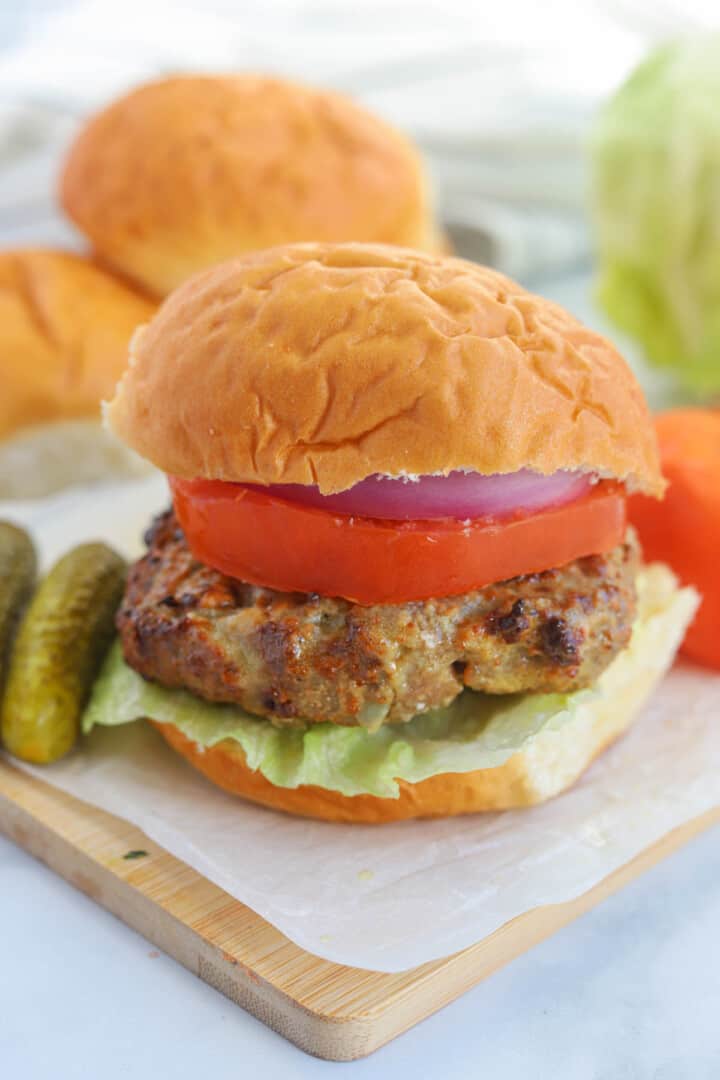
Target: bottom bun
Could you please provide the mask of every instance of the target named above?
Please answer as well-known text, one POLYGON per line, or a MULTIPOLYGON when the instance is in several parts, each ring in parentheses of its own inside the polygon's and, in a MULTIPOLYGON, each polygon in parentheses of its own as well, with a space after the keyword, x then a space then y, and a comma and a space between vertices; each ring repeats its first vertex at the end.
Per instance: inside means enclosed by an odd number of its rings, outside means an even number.
POLYGON ((0 443, 0 499, 26 499, 43 497, 71 485, 95 483, 99 481, 145 476, 152 467, 103 428, 99 420, 68 420, 27 427, 0 443))
POLYGON ((597 755, 626 730, 656 683, 653 673, 643 672, 643 676, 618 699, 597 703, 600 707, 588 710, 593 716, 582 715, 558 731, 546 731, 537 736, 528 749, 513 756, 503 766, 465 773, 443 773, 414 784, 399 779, 399 798, 382 798, 371 795, 348 796, 316 786, 292 788, 275 787, 261 772, 248 769, 242 749, 233 740, 225 740, 208 749, 197 745, 171 724, 153 722, 169 744, 210 780, 227 791, 257 803, 296 815, 340 822, 381 823, 416 818, 448 816, 525 807, 540 803, 571 786, 597 755))

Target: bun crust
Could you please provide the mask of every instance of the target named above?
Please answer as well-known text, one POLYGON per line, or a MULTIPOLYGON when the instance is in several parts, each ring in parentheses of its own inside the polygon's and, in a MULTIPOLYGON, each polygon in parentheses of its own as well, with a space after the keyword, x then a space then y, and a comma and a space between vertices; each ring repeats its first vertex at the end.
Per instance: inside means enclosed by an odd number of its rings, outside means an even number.
POLYGON ((377 241, 435 249, 442 241, 434 226, 422 162, 410 142, 378 118, 338 94, 271 78, 244 75, 175 77, 141 86, 96 115, 78 137, 67 158, 60 190, 63 207, 105 260, 158 295, 165 295, 194 272, 243 252, 292 241, 321 240, 377 241))
POLYGON ((657 496, 664 490, 653 427, 643 395, 632 373, 613 346, 556 305, 528 292, 501 274, 466 261, 378 245, 297 244, 251 254, 202 273, 177 290, 135 342, 130 366, 106 415, 111 428, 131 447, 169 474, 244 482, 317 484, 324 494, 343 490, 373 474, 416 476, 466 468, 483 474, 508 473, 525 467, 546 475, 561 469, 589 471, 626 482, 629 489, 657 496))
POLYGON ((0 350, 2 357, 2 391, 0 395, 0 439, 5 439, 26 427, 62 420, 100 417, 100 400, 111 395, 126 365, 129 341, 135 327, 151 318, 156 306, 82 257, 50 250, 19 250, 0 253, 0 350))
POLYGON ((210 748, 201 748, 170 724, 154 723, 168 743, 205 776, 226 791, 262 805, 301 816, 341 822, 375 823, 520 808, 540 803, 570 787, 600 753, 628 728, 657 680, 657 673, 647 668, 623 692, 588 709, 558 731, 541 732, 527 751, 515 755, 500 767, 461 774, 441 774, 415 784, 399 781, 400 794, 396 800, 367 795, 349 796, 315 786, 301 786, 295 789, 276 787, 259 772, 248 769, 243 752, 236 742, 227 739, 210 748))

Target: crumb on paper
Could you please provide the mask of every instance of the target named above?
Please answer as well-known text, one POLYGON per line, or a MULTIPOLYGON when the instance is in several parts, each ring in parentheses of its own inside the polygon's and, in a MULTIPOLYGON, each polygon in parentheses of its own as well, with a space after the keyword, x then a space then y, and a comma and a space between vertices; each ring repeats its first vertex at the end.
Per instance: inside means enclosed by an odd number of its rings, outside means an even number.
POLYGON ((156 950, 150 950, 147 955, 151 959, 155 959, 160 957, 160 952, 156 950))
POLYGON ((361 869, 357 874, 358 879, 362 881, 367 881, 371 880, 374 876, 374 871, 367 869, 361 869))
POLYGON ((609 842, 608 834, 597 825, 592 823, 586 823, 582 828, 581 833, 582 839, 591 845, 598 848, 606 846, 609 842))

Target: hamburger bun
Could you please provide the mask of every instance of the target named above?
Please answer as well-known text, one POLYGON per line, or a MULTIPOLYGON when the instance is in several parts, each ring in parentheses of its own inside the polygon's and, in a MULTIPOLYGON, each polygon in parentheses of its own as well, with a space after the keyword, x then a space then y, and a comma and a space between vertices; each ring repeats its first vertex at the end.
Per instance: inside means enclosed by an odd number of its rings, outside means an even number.
POLYGON ((442 242, 433 219, 423 165, 412 144, 391 127, 341 95, 277 79, 251 75, 219 76, 176 76, 139 87, 92 118, 70 149, 61 182, 60 198, 67 213, 107 263, 161 297, 198 270, 244 252, 290 241, 331 240, 376 241, 436 249, 442 242))
POLYGON ((126 365, 129 340, 136 326, 152 317, 155 305, 81 256, 50 250, 16 250, 0 253, 0 351, 2 355, 2 393, 0 397, 0 497, 31 497, 43 495, 73 481, 96 479, 108 472, 138 470, 140 463, 102 429, 100 422, 100 400, 111 395, 126 365))
POLYGON ((110 428, 133 449, 170 475, 261 484, 317 484, 323 494, 339 492, 374 474, 411 477, 465 469, 484 474, 510 473, 526 467, 542 474, 574 469, 620 480, 631 490, 659 496, 664 490, 653 425, 635 377, 612 345, 559 307, 528 292, 499 273, 459 259, 380 245, 314 243, 283 246, 238 258, 196 276, 173 294, 146 328, 134 338, 131 363, 106 414, 110 428))
POLYGON ((670 665, 699 601, 693 589, 679 589, 671 572, 660 563, 649 568, 644 603, 648 620, 641 643, 621 652, 601 678, 599 686, 562 724, 544 727, 523 751, 517 753, 500 766, 466 773, 443 773, 413 784, 400 780, 398 798, 382 798, 371 795, 348 796, 315 786, 279 787, 269 782, 260 771, 251 770, 238 743, 228 738, 208 748, 199 746, 172 724, 154 723, 169 745, 210 780, 231 793, 260 804, 297 815, 340 822, 379 823, 415 818, 445 816, 520 808, 540 803, 569 788, 600 753, 627 730, 670 665))

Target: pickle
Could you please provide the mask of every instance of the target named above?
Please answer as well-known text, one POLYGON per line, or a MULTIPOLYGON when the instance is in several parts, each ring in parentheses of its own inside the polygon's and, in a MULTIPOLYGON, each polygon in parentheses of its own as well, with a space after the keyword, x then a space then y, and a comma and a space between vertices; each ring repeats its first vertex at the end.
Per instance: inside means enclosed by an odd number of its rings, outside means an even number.
POLYGON ((0 730, 6 748, 19 759, 39 764, 55 761, 71 749, 77 739, 81 714, 97 672, 114 636, 114 616, 121 599, 125 575, 125 562, 105 544, 91 543, 78 546, 59 560, 39 586, 20 625, 10 656, 0 719, 0 730))
POLYGON ((21 616, 30 598, 35 583, 37 568, 35 549, 29 535, 23 530, 8 522, 0 521, 0 694, 4 685, 11 644, 21 616))

